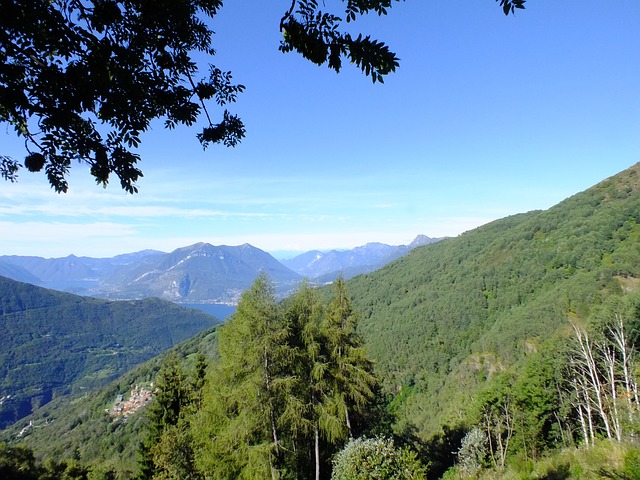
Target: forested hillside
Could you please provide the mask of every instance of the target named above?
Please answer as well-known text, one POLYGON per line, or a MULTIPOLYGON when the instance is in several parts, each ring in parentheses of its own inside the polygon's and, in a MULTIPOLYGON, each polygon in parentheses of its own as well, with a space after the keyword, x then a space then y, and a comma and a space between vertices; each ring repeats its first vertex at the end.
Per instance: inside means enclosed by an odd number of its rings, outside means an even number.
POLYGON ((138 301, 112 302, 62 293, 0 277, 0 415, 0 427, 6 426, 60 395, 86 390, 105 384, 123 374, 134 366, 155 356, 172 346, 217 323, 217 319, 200 311, 182 308, 174 304, 156 299, 138 301))
POLYGON ((355 278, 347 283, 356 307, 364 312, 361 331, 388 391, 395 395, 394 406, 404 421, 415 425, 424 438, 441 432, 441 426, 462 423, 467 419, 466 406, 489 378, 533 354, 557 333, 570 330, 569 317, 585 321, 609 296, 635 290, 640 274, 640 165, 635 166, 545 211, 535 211, 499 220, 454 238, 420 248, 378 272, 355 278))
POLYGON ((137 451, 144 436, 144 427, 146 420, 144 409, 126 419, 120 416, 113 416, 106 413, 113 405, 118 395, 127 396, 131 389, 138 385, 154 383, 163 364, 172 357, 181 358, 186 372, 194 369, 198 354, 202 354, 211 359, 217 358, 216 326, 202 332, 136 367, 100 389, 72 396, 59 397, 16 424, 0 433, 0 441, 26 445, 35 451, 39 460, 48 459, 62 460, 74 458, 91 467, 97 472, 116 470, 122 478, 129 478, 137 472, 137 451))

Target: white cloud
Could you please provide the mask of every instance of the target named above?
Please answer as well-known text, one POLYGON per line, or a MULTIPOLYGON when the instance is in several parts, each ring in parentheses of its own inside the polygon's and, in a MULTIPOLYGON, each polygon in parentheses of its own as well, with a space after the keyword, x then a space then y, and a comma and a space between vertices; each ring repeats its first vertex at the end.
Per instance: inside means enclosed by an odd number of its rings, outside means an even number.
POLYGON ((129 239, 135 238, 138 233, 134 227, 115 223, 100 222, 77 224, 55 222, 51 223, 43 222, 28 222, 20 223, 0 222, 0 254, 13 255, 34 255, 46 257, 62 257, 70 254, 96 256, 110 256, 128 251, 129 239))

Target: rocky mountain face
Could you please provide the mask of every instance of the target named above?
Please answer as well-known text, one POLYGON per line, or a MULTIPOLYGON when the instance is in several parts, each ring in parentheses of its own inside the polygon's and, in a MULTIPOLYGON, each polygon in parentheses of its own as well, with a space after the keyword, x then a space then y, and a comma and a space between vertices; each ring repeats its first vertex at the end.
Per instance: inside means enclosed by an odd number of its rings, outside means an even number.
POLYGON ((111 298, 142 298, 153 296, 180 303, 220 303, 235 304, 242 293, 262 271, 266 272, 274 282, 279 293, 283 295, 294 289, 301 279, 299 275, 287 268, 267 253, 248 244, 237 246, 215 246, 205 243, 199 243, 188 247, 180 248, 170 253, 151 257, 145 257, 142 261, 117 271, 104 282, 101 294, 111 298))

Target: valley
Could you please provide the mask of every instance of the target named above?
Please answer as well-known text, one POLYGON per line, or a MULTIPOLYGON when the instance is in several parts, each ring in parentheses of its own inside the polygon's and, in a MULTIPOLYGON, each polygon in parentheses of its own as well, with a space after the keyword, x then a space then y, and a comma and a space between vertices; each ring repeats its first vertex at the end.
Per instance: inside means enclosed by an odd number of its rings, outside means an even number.
MULTIPOLYGON (((640 312, 640 163, 544 211, 533 211, 500 219, 455 237, 416 247, 379 269, 322 287, 300 282, 300 276, 290 268, 273 266, 239 294, 238 310, 223 327, 216 326, 180 343, 125 374, 114 372, 92 396, 77 390, 73 402, 55 398, 2 433, 10 445, 28 422, 47 427, 33 429, 19 438, 42 458, 69 458, 75 451, 81 461, 112 471, 120 478, 133 478, 138 467, 134 445, 147 435, 143 422, 158 419, 156 410, 186 392, 173 420, 164 422, 147 448, 156 455, 149 466, 167 474, 185 469, 215 478, 230 478, 253 469, 261 472, 312 471, 315 463, 330 471, 331 461, 349 441, 347 428, 371 437, 393 438, 399 456, 428 465, 426 478, 626 478, 639 465, 635 433, 640 426, 640 405, 633 397, 637 384, 640 312), (105 417, 105 409, 136 385, 154 381, 164 385, 151 405, 121 424, 105 417), (348 397, 341 375, 350 369, 346 364, 361 367, 359 389, 348 397), (585 370, 580 339, 594 339, 592 370, 585 370), (331 342, 347 338, 354 355, 337 360, 331 342), (191 456, 185 463, 170 456, 164 446, 181 444, 191 456), (239 423, 254 432, 240 441, 233 433, 239 423), (277 421, 262 417, 258 405, 268 406, 277 421), (271 454, 280 445, 284 452, 309 451, 309 455, 271 454), (208 364, 206 378, 198 375, 201 356, 208 364), (612 455, 609 463, 594 460, 606 450, 612 455), (112 447, 128 453, 114 459, 112 447), (325 417, 341 426, 332 431, 325 417), (283 298, 283 284, 294 294, 283 298), (261 384, 267 373, 273 383, 261 384), (314 458, 314 443, 321 453, 314 458), (112 445, 101 452, 99 445, 112 445)), ((158 279, 197 258, 211 265, 220 261, 220 248, 200 244, 183 253, 151 254, 145 265, 164 265, 165 269, 131 267, 124 279, 158 279)), ((29 353, 4 374, 13 384, 35 359, 30 341, 51 341, 37 317, 32 317, 33 334, 13 326, 5 335, 15 345, 4 354, 6 359, 27 347, 29 353)), ((5 322, 28 314, 22 306, 42 293, 35 287, 19 284, 2 306, 5 322)), ((203 272, 195 269, 188 289, 197 290, 203 272)), ((300 261, 308 265, 320 255, 313 251, 300 261)), ((56 293, 78 306, 87 300, 56 293)), ((122 339, 103 343, 108 348, 127 345, 122 339)), ((243 245, 246 255, 254 258, 263 254, 243 245)), ((83 330, 81 323, 68 323, 71 331, 83 330)), ((408 460, 407 467, 422 472, 420 465, 408 460)), ((79 344, 78 350, 88 351, 87 344, 79 344)), ((104 366, 89 375, 100 376, 104 366)), ((125 349, 113 357, 127 356, 125 349)))

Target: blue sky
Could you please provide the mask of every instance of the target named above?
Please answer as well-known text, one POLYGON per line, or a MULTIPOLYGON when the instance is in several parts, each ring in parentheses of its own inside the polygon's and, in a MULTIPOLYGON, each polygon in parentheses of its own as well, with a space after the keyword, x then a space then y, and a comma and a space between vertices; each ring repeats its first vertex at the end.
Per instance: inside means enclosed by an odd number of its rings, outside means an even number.
MULTIPOLYGON (((528 0, 526 9, 506 18, 493 0, 409 0, 394 5, 387 16, 359 19, 352 27, 388 43, 401 59, 400 69, 376 86, 350 64, 339 74, 311 64, 295 54, 280 54, 278 23, 289 2, 228 1, 213 23, 217 53, 214 62, 247 87, 232 110, 242 117, 247 127, 247 137, 235 150, 215 145, 204 152, 194 137, 199 128, 164 131, 160 121, 143 137, 140 193, 132 196, 120 191, 117 181, 106 189, 94 185, 85 167, 74 165, 68 194, 56 195, 40 175, 23 172, 17 184, 0 183, 0 253, 56 257, 70 254, 103 257, 150 248, 167 251, 201 241, 229 245, 248 243, 282 257, 284 252, 353 247, 372 241, 406 245, 419 233, 434 237, 453 236, 497 218, 534 209, 544 209, 640 161, 640 2, 629 0, 528 0)), ((0 129, 0 153, 23 158, 21 143, 5 128, 0 129)))

